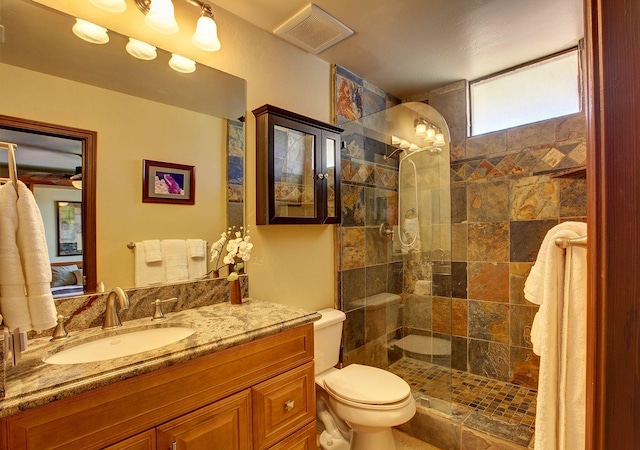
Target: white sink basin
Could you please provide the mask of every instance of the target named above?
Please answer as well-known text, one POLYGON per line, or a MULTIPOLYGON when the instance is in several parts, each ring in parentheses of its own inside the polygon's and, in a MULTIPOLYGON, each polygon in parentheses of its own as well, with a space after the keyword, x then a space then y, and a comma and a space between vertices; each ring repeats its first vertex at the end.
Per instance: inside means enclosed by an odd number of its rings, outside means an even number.
POLYGON ((152 350, 177 342, 193 334, 196 330, 183 326, 170 326, 145 329, 135 329, 95 340, 85 341, 43 358, 44 362, 50 364, 74 364, 100 361, 127 356, 152 350))

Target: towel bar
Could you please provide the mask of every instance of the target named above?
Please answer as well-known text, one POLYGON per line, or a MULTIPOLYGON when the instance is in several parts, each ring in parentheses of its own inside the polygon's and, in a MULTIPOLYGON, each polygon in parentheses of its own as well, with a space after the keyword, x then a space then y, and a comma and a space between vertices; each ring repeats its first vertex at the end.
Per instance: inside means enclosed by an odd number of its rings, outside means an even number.
POLYGON ((575 246, 583 248, 587 248, 587 235, 575 238, 562 237, 555 239, 555 244, 559 247, 565 249, 571 246, 575 246))

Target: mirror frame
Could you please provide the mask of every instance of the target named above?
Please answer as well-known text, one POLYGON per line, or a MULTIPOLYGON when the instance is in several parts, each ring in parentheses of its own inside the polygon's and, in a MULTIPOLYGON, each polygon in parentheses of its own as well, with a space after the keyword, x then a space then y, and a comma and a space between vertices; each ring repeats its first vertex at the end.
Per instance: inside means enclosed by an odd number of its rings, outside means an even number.
POLYGON ((0 124, 1 128, 78 140, 82 142, 82 171, 83 175, 82 202, 83 264, 83 273, 85 278, 84 293, 97 292, 97 260, 96 237, 97 210, 96 205, 97 148, 97 132, 9 116, 0 115, 0 124))

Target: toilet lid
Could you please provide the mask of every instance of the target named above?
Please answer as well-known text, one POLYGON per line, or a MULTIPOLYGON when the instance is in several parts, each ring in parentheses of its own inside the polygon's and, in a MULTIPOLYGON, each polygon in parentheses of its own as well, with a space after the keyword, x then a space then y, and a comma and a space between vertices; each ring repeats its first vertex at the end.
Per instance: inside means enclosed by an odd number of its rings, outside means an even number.
POLYGON ((328 375, 324 380, 325 388, 336 396, 350 401, 365 404, 387 404, 399 402, 407 398, 410 394, 410 386, 401 378, 394 374, 378 368, 356 364, 352 364, 344 368, 328 375))

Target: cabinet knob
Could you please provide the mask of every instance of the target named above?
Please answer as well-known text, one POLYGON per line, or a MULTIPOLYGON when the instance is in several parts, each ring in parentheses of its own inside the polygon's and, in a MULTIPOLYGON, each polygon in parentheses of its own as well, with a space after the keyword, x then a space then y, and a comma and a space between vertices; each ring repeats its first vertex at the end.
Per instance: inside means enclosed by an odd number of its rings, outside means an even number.
POLYGON ((289 400, 284 403, 284 409, 287 413, 288 412, 294 409, 295 405, 295 401, 291 400, 289 400))
POLYGON ((322 173, 318 173, 317 176, 318 179, 320 180, 324 179, 324 176, 326 176, 322 173))

